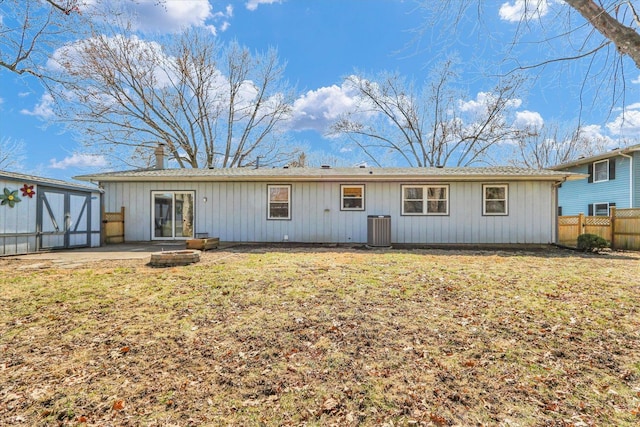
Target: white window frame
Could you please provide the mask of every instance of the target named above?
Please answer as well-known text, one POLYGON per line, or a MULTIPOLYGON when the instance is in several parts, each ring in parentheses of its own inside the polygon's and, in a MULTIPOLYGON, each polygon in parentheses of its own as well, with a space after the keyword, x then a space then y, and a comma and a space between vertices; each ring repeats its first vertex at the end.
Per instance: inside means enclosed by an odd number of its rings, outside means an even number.
POLYGON ((594 203, 592 204, 593 214, 595 216, 601 216, 606 217, 610 216, 610 206, 609 202, 605 202, 601 203, 594 203), (601 205, 606 206, 606 215, 598 215, 598 209, 595 207, 598 206, 601 205))
POLYGON ((291 195, 292 193, 290 184, 274 184, 270 185, 267 185, 267 220, 291 220, 291 195), (271 188, 282 188, 286 189, 287 195, 287 202, 277 201, 272 201, 271 196, 271 188), (282 204, 287 203, 287 217, 273 216, 271 215, 271 204, 282 204))
POLYGON ((414 184, 406 184, 401 186, 401 211, 403 216, 445 216, 449 215, 449 204, 450 194, 449 185, 433 184, 422 184, 418 185, 414 184), (405 212, 405 202, 410 200, 422 201, 422 212, 405 212), (423 199, 405 199, 405 188, 422 188, 423 199), (428 193, 430 188, 446 189, 446 197, 443 199, 429 199, 428 193), (429 212, 429 201, 445 201, 445 212, 429 212))
POLYGON ((508 184, 483 184, 483 216, 504 216, 508 215, 509 209, 509 188, 508 184), (487 212, 487 201, 504 201, 504 212, 487 212), (504 188, 504 198, 500 199, 487 199, 487 190, 491 188, 504 188))
POLYGON ((597 161, 593 163, 593 181, 594 183, 603 182, 609 181, 609 159, 604 159, 606 160, 597 161), (606 176, 606 178, 602 179, 597 179, 598 175, 596 168, 597 168, 597 165, 602 165, 600 164, 604 165, 606 176))
POLYGON ((341 205, 340 211, 365 211, 365 184, 341 184, 341 197, 340 201, 341 205), (345 197, 345 188, 359 188, 361 191, 361 198, 353 197, 345 197), (361 200, 361 207, 345 207, 345 201, 346 199, 351 200, 361 200))

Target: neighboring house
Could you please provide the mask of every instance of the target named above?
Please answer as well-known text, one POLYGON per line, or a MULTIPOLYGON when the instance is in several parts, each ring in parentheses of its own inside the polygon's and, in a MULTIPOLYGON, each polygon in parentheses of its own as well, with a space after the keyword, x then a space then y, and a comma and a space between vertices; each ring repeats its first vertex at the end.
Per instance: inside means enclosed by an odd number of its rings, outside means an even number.
POLYGON ((635 208, 640 207, 640 145, 635 145, 621 149, 617 149, 598 155, 555 166, 551 169, 560 172, 570 172, 588 174, 588 179, 567 182, 562 185, 558 192, 559 196, 559 215, 577 215, 581 213, 590 216, 608 216, 611 207, 624 208, 635 208))
POLYGON ((577 179, 585 176, 546 170, 527 170, 509 167, 469 168, 323 168, 235 169, 155 169, 83 175, 76 179, 94 182, 104 189, 104 205, 107 212, 119 211, 125 206, 125 241, 176 240, 187 239, 202 233, 229 242, 370 243, 368 229, 371 217, 385 216, 390 222, 390 242, 394 244, 546 244, 555 242, 557 230, 557 185, 568 179, 577 179))
POLYGON ((24 254, 47 249, 57 249, 100 246, 100 192, 96 187, 70 183, 62 181, 0 170, 0 255, 24 254))

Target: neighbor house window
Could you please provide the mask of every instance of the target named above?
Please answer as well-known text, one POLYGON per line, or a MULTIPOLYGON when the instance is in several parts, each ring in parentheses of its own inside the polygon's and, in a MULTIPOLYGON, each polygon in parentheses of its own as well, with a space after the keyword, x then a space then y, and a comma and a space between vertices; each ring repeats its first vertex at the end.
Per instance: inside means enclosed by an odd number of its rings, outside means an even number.
POLYGON ((604 160, 602 161, 598 161, 593 164, 593 182, 601 182, 609 180, 609 160, 604 160))
POLYGON ((610 216, 610 209, 615 206, 615 203, 595 203, 588 206, 588 216, 610 216))
POLYGON ((291 185, 268 185, 268 219, 291 219, 291 185))
POLYGON ((483 185, 483 215, 508 215, 508 185, 504 184, 505 185, 483 185))
POLYGON ((365 185, 341 185, 341 210, 364 210, 364 193, 365 185))
POLYGON ((609 204, 607 203, 596 203, 594 204, 593 205, 593 211, 595 216, 609 216, 609 204))
POLYGON ((445 185, 402 185, 402 215, 448 215, 448 200, 449 187, 445 185))

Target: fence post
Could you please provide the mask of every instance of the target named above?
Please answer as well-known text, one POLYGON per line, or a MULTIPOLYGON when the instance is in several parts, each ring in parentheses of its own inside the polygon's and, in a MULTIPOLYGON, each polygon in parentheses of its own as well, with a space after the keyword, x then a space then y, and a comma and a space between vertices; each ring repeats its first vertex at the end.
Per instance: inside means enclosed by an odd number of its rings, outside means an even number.
POLYGON ((584 213, 579 213, 578 218, 579 225, 578 236, 584 234, 585 227, 586 225, 585 221, 585 217, 584 213))
POLYGON ((610 208, 610 218, 611 236, 611 240, 610 245, 611 249, 614 249, 615 234, 616 230, 615 227, 616 207, 614 206, 610 208))

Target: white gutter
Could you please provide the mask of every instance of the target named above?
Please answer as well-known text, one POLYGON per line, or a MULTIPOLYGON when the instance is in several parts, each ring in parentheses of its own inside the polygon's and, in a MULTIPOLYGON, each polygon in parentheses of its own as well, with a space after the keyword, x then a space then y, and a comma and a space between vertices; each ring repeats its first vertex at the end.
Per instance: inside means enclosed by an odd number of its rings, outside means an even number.
POLYGON ((633 208, 633 157, 629 155, 622 153, 618 153, 622 156, 628 158, 630 163, 629 168, 629 208, 633 208))

